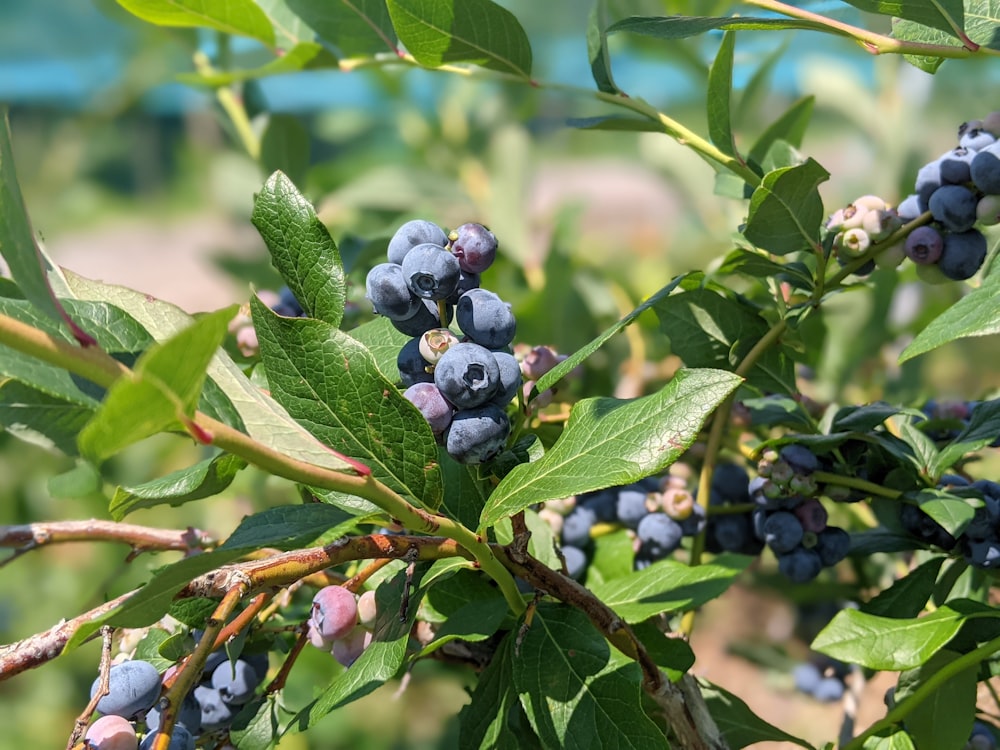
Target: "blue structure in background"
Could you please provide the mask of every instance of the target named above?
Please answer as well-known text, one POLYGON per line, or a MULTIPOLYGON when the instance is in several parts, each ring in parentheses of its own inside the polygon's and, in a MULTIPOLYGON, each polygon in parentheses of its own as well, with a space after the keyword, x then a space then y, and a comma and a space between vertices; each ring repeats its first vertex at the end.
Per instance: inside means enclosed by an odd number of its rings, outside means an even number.
MULTIPOLYGON (((44 106, 70 111, 99 108, 103 94, 115 90, 128 63, 137 53, 145 32, 156 32, 137 21, 135 28, 112 19, 93 4, 76 0, 17 0, 0 4, 0 101, 15 105, 44 106)), ((310 112, 335 106, 378 106, 378 94, 365 76, 347 76, 335 71, 314 71, 260 80, 261 89, 272 111, 310 112)), ((583 33, 587 13, 579 13, 578 27, 561 27, 561 36, 534 40, 538 78, 585 86, 591 81, 583 33)), ((153 115, 173 115, 207 106, 209 96, 188 86, 167 82, 147 91, 142 100, 142 108, 153 115)), ((663 63, 644 61, 640 55, 617 55, 613 57, 615 77, 626 90, 639 92, 652 81, 664 82, 663 63)), ((411 71, 406 92, 413 102, 430 103, 445 81, 443 77, 411 71)), ((757 60, 775 47, 776 36, 768 32, 747 32, 741 35, 737 50, 741 59, 757 60), (748 53, 755 47, 760 49, 759 55, 748 53)), ((816 33, 796 33, 787 53, 791 57, 845 43, 816 33)), ((670 76, 669 96, 676 101, 698 93, 687 75, 670 76)), ((773 85, 780 90, 795 92, 794 67, 779 64, 773 72, 773 85)), ((866 55, 851 55, 849 61, 859 75, 870 79, 872 64, 866 55)), ((254 41, 236 38, 233 51, 238 54, 258 48, 254 41)), ((834 7, 853 12, 841 4, 822 0, 816 8, 828 10, 834 7)), ((736 69, 737 85, 748 75, 748 69, 736 69)), ((206 35, 206 50, 211 52, 212 36, 206 35)), ((179 59, 177 73, 189 64, 179 59)))

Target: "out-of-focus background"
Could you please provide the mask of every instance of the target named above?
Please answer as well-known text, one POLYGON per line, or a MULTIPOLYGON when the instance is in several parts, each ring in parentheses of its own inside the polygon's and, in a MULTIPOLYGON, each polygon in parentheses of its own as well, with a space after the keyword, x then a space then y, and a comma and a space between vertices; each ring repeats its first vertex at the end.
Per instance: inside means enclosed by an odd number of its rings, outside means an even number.
MULTIPOLYGON (((501 85, 444 73, 401 68, 279 75, 246 86, 241 95, 259 127, 270 117, 286 118, 290 137, 276 157, 316 207, 346 257, 359 320, 370 312, 363 299, 363 273, 380 258, 387 238, 405 220, 421 216, 450 228, 466 221, 486 222, 500 238, 502 257, 486 284, 513 303, 519 322, 518 340, 571 352, 683 271, 710 266, 730 249, 746 203, 714 194, 714 172, 705 162, 662 134, 577 131, 566 120, 608 112, 593 101, 548 89, 501 85)), ((247 300, 251 290, 281 285, 249 220, 253 196, 267 175, 234 138, 211 93, 176 82, 175 75, 192 72, 192 50, 216 55, 220 41, 212 34, 155 28, 132 17, 110 0, 0 2, 0 102, 9 106, 17 168, 34 227, 56 261, 79 274, 137 289, 196 313, 247 300)), ((934 78, 893 57, 872 58, 850 42, 802 32, 747 33, 737 38, 737 139, 746 144, 799 96, 815 95, 816 109, 802 148, 833 174, 822 190, 829 212, 868 192, 895 202, 910 192, 917 167, 955 145, 957 124, 994 109, 998 67, 979 61, 946 64, 934 78), (773 66, 764 86, 746 87, 765 59, 773 66)), ((824 351, 804 387, 817 398, 851 403, 879 399, 917 405, 929 396, 977 398, 1000 388, 1000 350, 994 337, 950 345, 899 370, 894 359, 911 336, 963 292, 963 284, 927 287, 907 267, 831 305, 824 351)), ((708 609, 695 636, 696 670, 738 693, 780 726, 818 743, 834 738, 841 711, 793 692, 787 667, 806 652, 794 629, 803 611, 764 592, 740 589, 708 609)), ((110 462, 103 478, 72 460, 0 433, 0 524, 107 516, 107 501, 116 483, 140 482, 192 462, 197 451, 178 439, 149 440, 110 462)), ((172 555, 143 556, 126 565, 124 546, 66 545, 31 553, 0 568, 0 643, 25 637, 136 585, 172 555)), ((455 717, 474 678, 461 670, 421 663, 403 692, 395 684, 335 714, 307 735, 288 737, 282 748, 430 748, 455 746, 455 717)), ((0 749, 62 747, 88 697, 99 650, 93 643, 47 666, 0 684, 0 749)), ((705 75, 719 36, 668 43, 613 36, 614 72, 620 87, 703 133, 705 75)), ((500 0, 521 20, 534 46, 536 79, 591 87, 584 32, 590 4, 574 0, 500 0)), ((635 396, 655 388, 672 366, 668 344, 652 320, 642 320, 634 336, 618 338, 589 360, 578 394, 635 396)), ((166 527, 196 526, 224 538, 246 513, 295 500, 290 484, 247 471, 224 496, 174 509, 139 510, 131 521, 166 527)), ((308 653, 285 692, 288 705, 299 707, 327 682, 335 666, 323 654, 308 653)), ((618 2, 638 14, 729 12, 731 2, 618 2)), ((246 67, 260 60, 260 50, 235 40, 227 52, 246 67)), ((855 23, 880 23, 838 3, 821 2, 855 23)), ((861 717, 883 711, 877 685, 861 717)))

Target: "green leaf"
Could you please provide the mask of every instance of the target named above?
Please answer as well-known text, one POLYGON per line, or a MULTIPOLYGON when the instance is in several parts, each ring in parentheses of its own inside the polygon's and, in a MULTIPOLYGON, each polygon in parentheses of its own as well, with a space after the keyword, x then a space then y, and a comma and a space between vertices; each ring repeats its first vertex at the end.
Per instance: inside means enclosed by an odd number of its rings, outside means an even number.
POLYGON ((820 23, 787 18, 759 18, 746 16, 722 17, 694 17, 680 16, 652 17, 634 16, 617 22, 608 28, 607 33, 625 32, 667 40, 675 40, 699 35, 716 29, 731 30, 770 30, 805 29, 831 33, 828 27, 820 23))
POLYGON ((656 625, 654 620, 633 624, 633 632, 642 642, 655 664, 663 670, 671 681, 677 682, 695 663, 695 655, 691 647, 686 640, 674 637, 669 637, 656 625))
MULTIPOLYGON (((290 417, 286 411, 248 378, 226 353, 220 349, 212 360, 207 372, 220 393, 224 392, 225 403, 235 410, 235 417, 230 416, 223 419, 229 425, 242 430, 255 440, 282 454, 337 471, 354 471, 354 466, 331 451, 290 417)), ((192 318, 174 305, 151 298, 147 295, 124 287, 102 284, 66 271, 67 282, 73 294, 83 299, 107 301, 125 311, 158 341, 166 340, 191 324, 192 318)), ((214 389, 206 382, 205 395, 214 389)))
POLYGON ((917 492, 910 492, 903 494, 906 499, 917 502, 921 510, 933 519, 953 536, 957 538, 972 520, 975 513, 975 508, 980 506, 982 501, 974 498, 964 498, 945 491, 932 488, 926 488, 917 492))
POLYGON ((860 607, 863 612, 874 615, 901 618, 914 618, 922 612, 933 592, 939 571, 946 557, 937 556, 923 563, 860 607))
POLYGON ((603 601, 628 623, 638 623, 660 613, 675 613, 693 609, 721 595, 748 566, 753 558, 724 553, 708 563, 694 567, 669 559, 658 561, 626 578, 617 578, 591 587, 595 596, 603 601))
MULTIPOLYGON (((653 305, 660 322, 660 330, 670 339, 672 351, 681 358, 688 367, 702 367, 735 370, 743 358, 770 329, 770 325, 746 302, 730 298, 710 289, 698 288, 672 295, 653 305)), ((747 376, 747 383, 767 392, 794 393, 794 364, 781 347, 771 346, 760 356, 747 376)))
POLYGON ((593 588, 611 580, 624 578, 632 575, 634 571, 634 560, 633 537, 627 529, 620 529, 610 533, 602 534, 593 540, 593 551, 587 566, 587 581, 588 587, 593 588))
POLYGON ((732 129, 731 112, 733 60, 735 44, 735 31, 726 31, 723 35, 723 39, 709 70, 707 93, 707 112, 709 136, 712 142, 724 153, 732 156, 738 153, 732 129))
POLYGON ((304 184, 310 161, 309 133, 298 117, 292 115, 272 114, 269 119, 268 124, 261 139, 261 165, 266 173, 271 174, 280 171, 287 175, 292 183, 304 184))
POLYGON ((767 396, 756 398, 745 399, 740 402, 748 411, 751 423, 756 426, 767 427, 782 425, 787 426, 799 431, 812 432, 815 428, 815 424, 800 402, 788 396, 767 396))
POLYGON ((119 4, 135 16, 156 25, 171 27, 198 27, 214 29, 229 34, 236 34, 256 39, 268 46, 275 46, 274 28, 263 11, 251 0, 118 0, 119 4))
POLYGON ((275 698, 273 694, 266 697, 256 698, 245 705, 241 706, 228 731, 231 742, 235 743, 237 750, 266 750, 273 747, 279 735, 279 716, 275 698))
POLYGON ((95 413, 98 404, 83 400, 73 400, 52 395, 15 380, 0 381, 0 425, 12 435, 24 441, 48 448, 54 448, 70 456, 78 454, 76 442, 79 433, 95 413))
POLYGON ((533 727, 546 747, 597 747, 613 750, 632 748, 639 750, 665 746, 665 737, 641 708, 639 667, 633 661, 621 666, 612 659, 609 644, 594 628, 584 613, 574 608, 544 603, 539 606, 521 643, 518 656, 513 663, 514 684, 533 727))
POLYGON ((361 461, 371 469, 373 476, 424 507, 437 508, 442 499, 443 483, 438 462, 438 449, 429 425, 420 413, 378 370, 370 353, 349 335, 320 320, 281 318, 254 297, 251 307, 261 346, 261 353, 272 395, 282 403, 293 417, 303 424, 322 442, 340 453, 361 461))
POLYGON ((952 341, 963 338, 990 335, 1000 332, 1000 273, 987 277, 982 286, 965 295, 920 331, 914 339, 901 353, 898 360, 900 364, 952 341))
POLYGON ((829 173, 810 157, 804 164, 775 170, 765 175, 761 184, 754 190, 750 203, 747 222, 743 230, 744 236, 753 244, 775 254, 782 255, 797 251, 810 251, 818 245, 820 225, 824 217, 823 203, 817 187, 829 178, 829 173))
POLYGON ((2 118, 0 125, 0 256, 5 259, 11 275, 24 297, 55 321, 66 320, 66 314, 61 310, 50 285, 59 275, 59 270, 36 243, 17 179, 7 109, 0 107, 2 118))
POLYGON ((891 417, 905 410, 901 408, 884 402, 875 402, 875 403, 844 407, 838 409, 831 424, 830 432, 844 432, 849 431, 866 432, 874 430, 891 417))
POLYGON ((885 736, 874 736, 867 739, 863 746, 863 750, 916 750, 912 740, 905 730, 901 729, 899 730, 889 730, 891 733, 885 736))
POLYGON ((397 674, 406 659, 406 646, 422 593, 418 588, 410 598, 406 619, 400 619, 400 607, 404 589, 407 585, 404 572, 400 571, 392 580, 381 583, 375 588, 377 616, 371 643, 351 666, 335 678, 322 694, 293 718, 285 731, 304 731, 335 709, 369 694, 397 674))
POLYGON ((676 277, 667 285, 651 295, 638 306, 592 340, 562 361, 541 377, 533 387, 530 398, 534 398, 538 394, 550 388, 571 372, 615 335, 633 322, 644 312, 668 297, 671 292, 686 278, 686 273, 676 277))
POLYGON ((568 118, 566 122, 567 126, 584 130, 595 130, 637 132, 663 132, 663 127, 657 121, 647 118, 643 118, 628 116, 604 115, 580 118, 568 118))
POLYGON ((306 24, 304 20, 289 7, 290 3, 285 0, 255 0, 256 3, 269 19, 274 29, 279 45, 285 48, 292 47, 301 42, 312 42, 316 37, 315 31, 306 24))
POLYGON ((133 377, 120 379, 114 383, 94 417, 80 433, 78 442, 81 453, 99 463, 129 445, 164 430, 176 428, 182 419, 192 417, 200 396, 208 365, 226 334, 227 325, 237 310, 235 305, 204 316, 173 338, 146 351, 137 361, 133 377))
POLYGON ((599 90, 606 93, 616 94, 621 92, 614 82, 605 29, 607 25, 607 0, 594 0, 594 4, 589 15, 586 36, 587 40, 588 54, 592 76, 599 90))
POLYGON ((230 485, 237 473, 247 465, 243 459, 230 454, 223 454, 142 484, 126 487, 117 487, 108 509, 113 518, 119 521, 134 510, 164 504, 178 506, 187 502, 216 495, 230 485))
POLYGON ((366 57, 382 52, 396 52, 397 39, 385 0, 353 0, 349 2, 321 0, 288 0, 289 7, 314 29, 318 35, 334 46, 342 57, 366 57))
POLYGON ((391 382, 396 383, 400 380, 397 364, 398 354, 403 345, 412 338, 398 331, 386 317, 380 316, 363 324, 349 331, 351 337, 367 348, 374 358, 379 371, 391 382))
MULTIPOLYGON (((529 509, 525 513, 525 524, 531 534, 528 543, 529 554, 552 569, 561 570, 562 566, 561 561, 556 552, 556 537, 551 526, 534 511, 529 509)), ((514 537, 511 519, 505 518, 499 521, 493 529, 498 543, 504 545, 512 544, 514 537)), ((470 525, 475 526, 475 521, 470 525)))
MULTIPOLYGON (((978 665, 972 665, 955 674, 934 689, 928 697, 906 716, 906 728, 919 748, 962 748, 969 738, 975 718, 976 706, 978 665)), ((896 703, 905 706, 907 697, 934 675, 962 656, 958 653, 944 650, 933 655, 929 661, 916 669, 906 671, 900 674, 895 693, 896 703)))
POLYGON ((896 671, 918 667, 925 662, 955 636, 968 616, 946 605, 923 617, 897 619, 878 616, 851 609, 841 610, 817 636, 811 647, 815 650, 837 659, 877 670, 889 670, 896 671))
POLYGON ((532 52, 528 38, 516 17, 506 9, 489 0, 386 0, 393 25, 401 41, 419 64, 434 68, 448 63, 467 62, 508 73, 526 79, 531 78, 532 52))
POLYGON ((742 381, 736 376, 716 370, 682 370, 658 393, 632 400, 605 398, 584 399, 575 405, 565 429, 553 447, 539 460, 516 467, 497 485, 484 510, 480 525, 488 526, 537 502, 628 483, 657 472, 674 462, 693 442, 710 414, 742 381))
POLYGON ((428 655, 450 641, 460 639, 471 642, 486 640, 498 630, 508 613, 506 601, 496 588, 485 581, 480 575, 469 570, 459 570, 456 574, 428 588, 424 597, 424 604, 432 610, 433 618, 428 620, 440 623, 434 633, 434 638, 418 653, 418 658, 428 655))
POLYGON ((155 622, 170 610, 174 597, 192 580, 202 574, 227 564, 263 547, 275 547, 279 549, 295 549, 307 546, 318 539, 341 535, 355 526, 354 518, 344 519, 344 513, 335 507, 323 504, 313 504, 275 507, 245 518, 225 543, 212 551, 184 558, 159 570, 152 579, 115 609, 80 626, 68 642, 65 650, 69 651, 82 644, 105 624, 132 628, 145 627, 155 622))
POLYGON ((718 274, 728 274, 741 273, 760 279, 767 277, 775 277, 782 280, 788 280, 796 287, 810 292, 814 286, 811 273, 800 263, 778 263, 770 259, 763 252, 756 252, 741 248, 737 248, 728 255, 718 270, 718 274))
POLYGON ((980 403, 973 411, 966 426, 962 430, 950 443, 941 449, 930 466, 930 476, 938 477, 949 469, 965 455, 979 450, 992 444, 1000 433, 1000 398, 980 403))
POLYGON ((764 130, 754 143, 749 152, 748 161, 754 164, 763 165, 770 149, 780 140, 784 141, 796 148, 800 147, 816 101, 814 96, 807 96, 798 100, 764 130))
POLYGON ((337 327, 342 319, 346 295, 346 281, 338 249, 325 226, 318 218, 312 206, 300 193, 286 175, 279 171, 272 174, 255 198, 251 219, 267 245, 274 264, 307 314, 337 327))
POLYGON ((720 687, 704 680, 699 680, 701 693, 710 713, 729 746, 735 748, 742 748, 760 742, 789 742, 813 750, 808 742, 789 734, 758 717, 740 698, 720 687))
MULTIPOLYGON (((308 41, 299 43, 269 62, 258 67, 246 69, 178 74, 175 78, 180 82, 188 85, 217 88, 239 82, 254 80, 276 75, 281 75, 298 72, 311 67, 325 56, 321 45, 308 41)), ((331 65, 336 63, 332 56, 326 55, 331 65)))
POLYGON ((133 658, 151 663, 159 671, 164 671, 175 663, 164 658, 160 655, 160 646, 172 636, 169 632, 161 628, 150 628, 136 647, 133 658))
POLYGON ((441 468, 444 486, 441 510, 449 516, 469 528, 475 528, 488 498, 492 487, 489 477, 483 477, 479 475, 478 467, 460 464, 446 457, 447 453, 442 446, 439 451, 441 468))
POLYGON ((518 750, 518 743, 507 728, 508 715, 517 703, 517 693, 514 687, 513 674, 513 644, 516 635, 510 632, 498 646, 489 664, 480 674, 469 704, 463 707, 459 716, 459 750, 518 750))
POLYGON ((849 4, 865 12, 907 19, 922 25, 927 26, 955 35, 955 29, 963 29, 965 25, 965 13, 962 0, 844 0, 849 4))

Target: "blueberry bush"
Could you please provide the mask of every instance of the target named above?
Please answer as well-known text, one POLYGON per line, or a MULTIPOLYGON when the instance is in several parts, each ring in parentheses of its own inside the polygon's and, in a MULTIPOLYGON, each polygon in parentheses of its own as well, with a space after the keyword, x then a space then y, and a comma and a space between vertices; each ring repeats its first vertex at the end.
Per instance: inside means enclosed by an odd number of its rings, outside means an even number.
MULTIPOLYGON (((490 0, 201 0, 118 0, 123 9, 151 25, 215 33, 217 58, 198 49, 187 83, 213 92, 234 139, 265 169, 250 216, 285 286, 253 291, 247 303, 193 316, 137 290, 87 279, 53 262, 37 239, 15 172, 10 127, 0 128, 0 251, 10 273, 0 279, 0 423, 10 435, 45 443, 101 473, 132 446, 162 433, 200 445, 204 460, 111 492, 107 518, 0 527, 10 560, 63 541, 120 541, 140 552, 180 550, 181 559, 152 570, 141 585, 0 649, 0 681, 15 678, 98 639, 102 645, 67 748, 273 748, 429 659, 458 664, 469 688, 454 740, 459 748, 738 748, 768 741, 813 745, 755 715, 740 696, 695 675, 691 638, 701 609, 739 581, 766 580, 792 599, 808 589, 830 606, 810 635, 810 658, 787 670, 796 687, 819 701, 845 703, 844 730, 824 747, 938 750, 997 747, 999 702, 981 698, 1000 666, 1000 612, 991 586, 1000 565, 1000 479, 991 456, 1000 446, 1000 400, 987 393, 850 403, 808 395, 810 379, 836 353, 843 300, 893 288, 903 275, 961 291, 896 353, 895 368, 960 339, 996 334, 1000 309, 992 227, 1000 221, 1000 110, 957 113, 949 150, 899 175, 899 194, 862 194, 845 206, 825 206, 819 189, 832 175, 802 146, 814 105, 810 96, 793 103, 749 143, 740 128, 733 80, 740 43, 757 35, 828 34, 858 42, 858 54, 899 55, 926 72, 1000 54, 1000 17, 986 0, 851 1, 871 27, 775 0, 674 4, 706 15, 663 14, 656 3, 591 2, 587 43, 592 79, 571 87, 533 78, 530 34, 514 14, 490 0), (707 268, 679 274, 583 346, 566 352, 519 332, 517 303, 491 290, 511 286, 494 261, 518 257, 506 238, 469 215, 453 229, 435 215, 400 220, 372 253, 348 252, 332 238, 300 181, 295 118, 250 108, 254 83, 274 74, 371 68, 390 78, 416 66, 486 85, 556 94, 580 105, 566 127, 624 140, 655 133, 692 151, 714 175, 718 202, 738 206, 741 223, 712 228, 725 252, 707 268), (705 133, 618 87, 608 38, 638 38, 654 56, 698 36, 713 45, 705 77, 705 133), (217 497, 245 471, 289 481, 284 502, 249 513, 227 537, 126 523, 133 511, 217 497), (645 320, 647 333, 679 363, 647 394, 623 398, 588 389, 584 371, 645 320), (879 671, 899 674, 878 720, 855 727, 848 697, 879 671), (298 703, 285 690, 307 648, 330 654, 325 681, 298 703), (271 57, 260 67, 238 68, 223 51, 231 36, 255 40, 271 57)), ((768 56, 744 90, 761 86, 777 57, 768 56)), ((887 344, 892 332, 876 326, 864 335, 887 344)))

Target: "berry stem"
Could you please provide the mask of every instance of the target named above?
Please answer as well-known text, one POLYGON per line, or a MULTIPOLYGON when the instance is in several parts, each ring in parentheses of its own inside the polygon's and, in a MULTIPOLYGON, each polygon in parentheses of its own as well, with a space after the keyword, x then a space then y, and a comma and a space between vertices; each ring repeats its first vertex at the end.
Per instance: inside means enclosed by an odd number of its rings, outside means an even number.
POLYGON ((819 483, 837 485, 856 489, 869 494, 894 499, 901 497, 903 493, 856 477, 849 477, 825 471, 816 471, 811 476, 819 483))
MULTIPOLYGON (((261 141, 254 131, 244 104, 236 95, 231 87, 224 85, 215 87, 215 94, 217 101, 228 117, 240 142, 250 157, 255 161, 259 159, 261 152, 261 141)), ((193 62, 198 73, 204 76, 212 76, 218 73, 204 52, 198 51, 193 56, 193 62)), ((228 35, 219 35, 224 39, 228 39, 228 35)))

